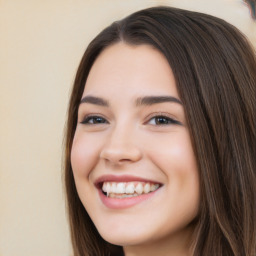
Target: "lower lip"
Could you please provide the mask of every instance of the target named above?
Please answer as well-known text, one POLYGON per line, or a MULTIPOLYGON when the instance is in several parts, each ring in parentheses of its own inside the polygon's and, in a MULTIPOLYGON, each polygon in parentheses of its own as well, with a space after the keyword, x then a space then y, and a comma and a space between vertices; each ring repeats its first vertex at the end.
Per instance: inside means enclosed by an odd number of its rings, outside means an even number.
POLYGON ((122 209, 134 206, 135 205, 147 200, 153 197, 159 189, 156 190, 152 192, 145 194, 143 194, 139 196, 123 198, 114 198, 108 197, 105 195, 103 193, 101 189, 99 189, 99 195, 101 200, 106 207, 113 209, 122 209))

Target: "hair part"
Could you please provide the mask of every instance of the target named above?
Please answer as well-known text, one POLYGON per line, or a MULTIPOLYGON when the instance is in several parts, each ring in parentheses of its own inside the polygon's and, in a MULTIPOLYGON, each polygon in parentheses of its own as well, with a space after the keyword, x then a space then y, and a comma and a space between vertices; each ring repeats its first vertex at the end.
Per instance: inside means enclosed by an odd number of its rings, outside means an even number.
POLYGON ((245 37, 235 27, 220 19, 209 15, 168 7, 155 7, 139 11, 122 20, 115 22, 100 33, 89 45, 85 52, 78 69, 69 103, 64 157, 66 194, 72 242, 75 256, 94 255, 122 255, 122 247, 112 245, 102 239, 83 206, 77 193, 70 161, 70 156, 74 134, 76 129, 78 108, 86 81, 87 77, 94 62, 101 52, 109 46, 121 42, 132 45, 148 44, 159 50, 165 56, 169 63, 174 75, 178 92, 183 103, 193 146, 198 165, 201 189, 201 204, 192 246, 193 256, 206 255, 231 256, 251 256, 256 255, 256 176, 255 172, 256 160, 256 112, 255 105, 256 65, 255 52, 245 37))

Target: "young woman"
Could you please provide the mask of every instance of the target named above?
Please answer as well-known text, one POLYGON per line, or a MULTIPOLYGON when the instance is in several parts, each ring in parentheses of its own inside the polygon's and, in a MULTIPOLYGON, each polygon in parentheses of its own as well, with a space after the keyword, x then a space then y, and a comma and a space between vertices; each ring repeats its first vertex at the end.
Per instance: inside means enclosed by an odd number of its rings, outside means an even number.
POLYGON ((167 7, 156 7, 137 12, 120 21, 114 23, 101 32, 89 45, 79 66, 69 104, 66 139, 65 176, 68 208, 72 240, 75 256, 93 255, 149 255, 200 256, 204 255, 221 256, 256 256, 256 188, 255 157, 256 153, 255 106, 256 64, 254 51, 246 39, 236 28, 222 20, 208 15, 167 7))

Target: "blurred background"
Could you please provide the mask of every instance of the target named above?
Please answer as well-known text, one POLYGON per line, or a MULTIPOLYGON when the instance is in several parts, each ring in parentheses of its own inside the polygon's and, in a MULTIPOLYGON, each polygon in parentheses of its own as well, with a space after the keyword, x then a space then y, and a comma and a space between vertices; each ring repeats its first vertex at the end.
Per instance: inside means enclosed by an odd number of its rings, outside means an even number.
POLYGON ((69 95, 76 70, 81 57, 87 45, 104 27, 134 11, 151 6, 166 5, 204 12, 220 17, 235 25, 246 34, 256 48, 256 22, 253 18, 255 14, 255 0, 240 1, 236 0, 172 0, 166 1, 132 0, 6 0, 0 0, 0 256, 72 256, 65 206, 65 199, 62 181, 61 159, 63 134, 69 95))

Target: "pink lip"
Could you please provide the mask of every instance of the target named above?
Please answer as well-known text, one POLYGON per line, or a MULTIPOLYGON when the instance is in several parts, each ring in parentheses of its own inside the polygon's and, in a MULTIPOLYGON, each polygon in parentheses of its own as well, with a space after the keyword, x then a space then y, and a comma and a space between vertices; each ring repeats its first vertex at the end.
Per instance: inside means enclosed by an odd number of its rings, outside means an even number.
POLYGON ((134 181, 147 182, 160 184, 160 183, 156 181, 143 178, 134 176, 126 175, 119 176, 113 175, 104 175, 100 177, 93 183, 97 186, 99 186, 97 185, 106 181, 121 182, 129 182, 134 181))
POLYGON ((154 196, 158 189, 156 191, 148 193, 149 194, 143 194, 139 196, 126 198, 121 199, 115 198, 111 198, 104 195, 100 188, 99 191, 99 195, 101 200, 106 207, 113 209, 122 209, 130 207, 140 203, 154 196))
POLYGON ((151 198, 157 193, 159 189, 156 190, 152 192, 133 197, 118 199, 120 198, 112 198, 108 197, 102 192, 100 183, 101 184, 106 181, 121 182, 137 181, 154 183, 161 184, 158 182, 142 178, 131 176, 125 176, 127 175, 120 176, 108 175, 104 175, 97 179, 94 183, 98 190, 100 199, 105 206, 112 209, 122 209, 130 207, 140 203, 147 200, 151 198))

